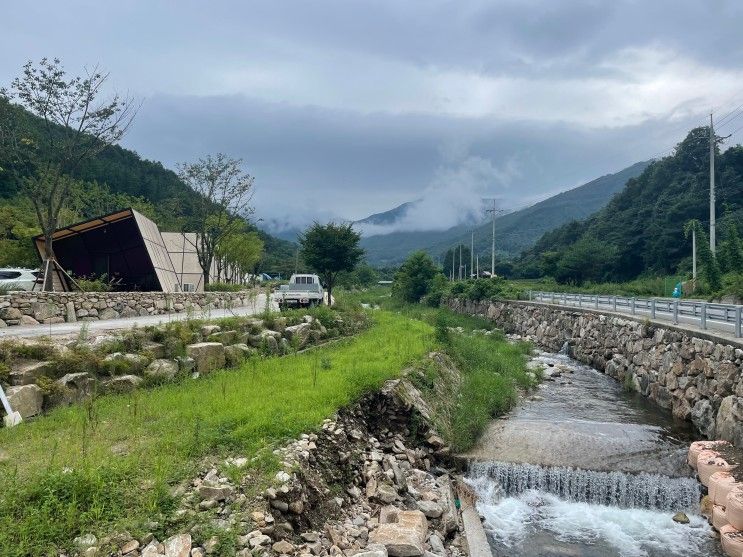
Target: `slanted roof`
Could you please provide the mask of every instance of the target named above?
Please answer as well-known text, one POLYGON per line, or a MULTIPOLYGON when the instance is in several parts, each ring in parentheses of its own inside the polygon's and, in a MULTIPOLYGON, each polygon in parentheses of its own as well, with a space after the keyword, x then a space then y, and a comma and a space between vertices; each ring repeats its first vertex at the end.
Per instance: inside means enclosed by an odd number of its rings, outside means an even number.
MULTIPOLYGON (((52 236, 55 242, 55 255, 64 268, 82 270, 82 274, 93 273, 102 274, 95 264, 105 259, 105 264, 110 266, 113 260, 113 269, 103 269, 111 275, 124 275, 139 281, 142 289, 158 289, 168 293, 180 290, 180 282, 159 229, 155 223, 132 208, 129 208, 60 228, 54 232, 52 236), (113 234, 105 234, 113 230, 113 234)), ((42 234, 33 239, 40 255, 43 255, 45 240, 42 234)))

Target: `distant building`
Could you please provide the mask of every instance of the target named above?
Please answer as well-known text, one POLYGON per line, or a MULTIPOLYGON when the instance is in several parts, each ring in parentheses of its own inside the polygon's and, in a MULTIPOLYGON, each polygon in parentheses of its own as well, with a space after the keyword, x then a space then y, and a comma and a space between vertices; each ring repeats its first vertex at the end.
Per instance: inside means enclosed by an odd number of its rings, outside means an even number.
MULTIPOLYGON (((53 234, 55 257, 61 268, 75 276, 106 276, 117 283, 119 289, 131 291, 200 292, 204 290, 203 271, 196 254, 196 233, 161 232, 155 223, 134 209, 129 208, 58 229, 53 234)), ((40 256, 44 253, 45 238, 41 235, 33 238, 40 256)))

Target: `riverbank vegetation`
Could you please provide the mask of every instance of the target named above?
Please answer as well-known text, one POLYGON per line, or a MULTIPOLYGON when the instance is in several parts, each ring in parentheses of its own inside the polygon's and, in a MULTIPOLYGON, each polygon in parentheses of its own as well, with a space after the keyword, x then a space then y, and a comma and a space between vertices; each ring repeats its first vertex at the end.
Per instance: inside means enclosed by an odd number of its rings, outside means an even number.
MULTIPOLYGON (((433 327, 423 322, 387 312, 374 313, 375 325, 357 336, 299 354, 251 360, 236 371, 215 372, 197 381, 188 381, 124 395, 100 397, 85 404, 56 409, 43 418, 0 432, 0 550, 2 556, 45 555, 70 546, 75 537, 88 532, 108 533, 115 529, 127 529, 133 534, 142 534, 145 520, 162 521, 174 507, 173 487, 193 476, 205 456, 219 460, 234 455, 249 456, 256 481, 270 477, 273 468, 271 450, 278 443, 318 427, 324 418, 398 373, 433 349, 433 327)), ((159 529, 173 526, 161 522, 159 529)))

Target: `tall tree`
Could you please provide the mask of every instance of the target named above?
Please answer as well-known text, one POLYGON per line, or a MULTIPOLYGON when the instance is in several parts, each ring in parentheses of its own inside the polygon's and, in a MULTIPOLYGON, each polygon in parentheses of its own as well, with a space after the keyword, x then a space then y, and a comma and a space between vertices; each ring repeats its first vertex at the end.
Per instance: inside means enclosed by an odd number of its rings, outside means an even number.
POLYGON ((323 225, 316 222, 299 239, 302 255, 305 262, 321 276, 328 292, 328 305, 332 304, 332 292, 338 273, 345 271, 352 272, 364 253, 363 249, 359 247, 360 234, 353 229, 351 224, 340 224, 330 223, 323 225))
POLYGON ((401 266, 395 275, 392 290, 392 295, 396 298, 402 301, 414 303, 420 302, 421 298, 430 291, 435 279, 441 273, 429 255, 422 251, 418 251, 410 255, 401 266))
POLYGON ((192 225, 195 229, 197 255, 203 271, 204 285, 209 284, 210 273, 216 252, 220 243, 243 226, 246 220, 254 211, 250 204, 252 199, 254 182, 254 177, 242 170, 243 161, 219 153, 214 156, 210 155, 195 162, 178 165, 179 177, 198 194, 198 199, 194 201, 192 225))
MULTIPOLYGON (((58 228, 60 212, 69 198, 74 182, 71 177, 82 164, 122 138, 132 123, 138 107, 132 98, 116 95, 104 97, 103 89, 110 75, 95 66, 81 76, 69 77, 58 59, 42 58, 38 64, 27 62, 21 75, 13 80, 9 89, 1 89, 0 96, 5 109, 0 120, 0 140, 3 148, 13 150, 11 161, 18 163, 32 164, 35 171, 22 179, 23 189, 31 201, 45 241, 42 269, 47 269, 49 263, 54 261, 53 232, 58 228), (11 102, 17 103, 43 121, 44 125, 32 134, 24 127, 20 112, 12 110, 11 102)), ((52 275, 46 275, 43 290, 53 290, 52 275)))

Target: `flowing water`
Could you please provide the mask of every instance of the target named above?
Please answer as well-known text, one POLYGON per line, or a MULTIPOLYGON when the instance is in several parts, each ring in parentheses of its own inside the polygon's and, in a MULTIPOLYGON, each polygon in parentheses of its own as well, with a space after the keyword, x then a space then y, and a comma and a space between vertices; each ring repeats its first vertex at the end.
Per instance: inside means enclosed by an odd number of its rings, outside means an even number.
POLYGON ((507 417, 493 422, 472 454, 467 480, 478 496, 478 505, 495 557, 649 557, 672 556, 697 557, 723 555, 707 521, 698 514, 701 488, 684 462, 688 444, 695 437, 692 430, 638 396, 626 393, 618 382, 561 354, 540 353, 535 360, 556 375, 543 384, 537 394, 524 402, 507 417), (688 525, 675 523, 671 516, 681 510, 691 518, 688 525))

